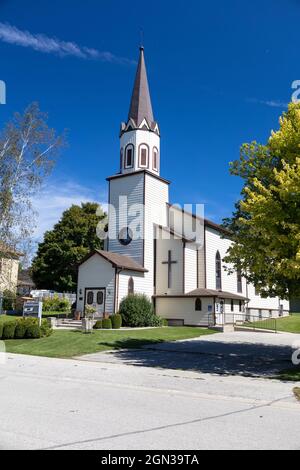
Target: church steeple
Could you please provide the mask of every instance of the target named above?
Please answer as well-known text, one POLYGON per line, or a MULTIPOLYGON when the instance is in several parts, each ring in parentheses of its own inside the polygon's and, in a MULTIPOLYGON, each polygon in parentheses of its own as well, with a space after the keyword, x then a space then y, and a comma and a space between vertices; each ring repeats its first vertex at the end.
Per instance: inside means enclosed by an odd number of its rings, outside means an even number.
POLYGON ((120 169, 120 173, 131 173, 142 170, 146 170, 158 175, 160 170, 160 133, 158 124, 154 119, 146 68, 144 53, 144 48, 140 46, 140 55, 133 90, 127 122, 121 124, 120 143, 121 150, 120 169))
POLYGON ((144 53, 144 47, 140 47, 140 54, 139 61, 132 95, 129 113, 128 120, 133 119, 136 125, 139 126, 142 122, 145 118, 151 127, 154 120, 152 106, 148 82, 145 60, 144 53))

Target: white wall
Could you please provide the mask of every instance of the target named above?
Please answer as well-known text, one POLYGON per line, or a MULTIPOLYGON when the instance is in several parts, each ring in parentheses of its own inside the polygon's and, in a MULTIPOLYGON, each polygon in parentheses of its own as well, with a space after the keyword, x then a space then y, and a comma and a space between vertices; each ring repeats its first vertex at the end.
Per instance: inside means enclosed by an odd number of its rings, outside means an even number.
POLYGON ((156 257, 157 261, 156 266, 156 294, 182 294, 184 289, 183 282, 183 258, 184 254, 183 241, 180 239, 172 237, 171 239, 167 240, 162 239, 163 235, 162 236, 163 231, 159 230, 160 235, 157 241, 157 253, 156 257), (172 283, 170 290, 168 287, 168 264, 161 264, 168 260, 168 252, 170 249, 172 253, 172 259, 178 263, 172 265, 172 283))
POLYGON ((144 214, 144 210, 142 206, 144 201, 144 175, 142 172, 137 174, 131 174, 130 176, 113 179, 110 182, 110 196, 109 200, 111 205, 115 208, 115 215, 112 210, 109 213, 109 229, 110 233, 108 245, 108 250, 114 252, 124 255, 129 256, 134 259, 140 264, 143 265, 143 254, 144 214), (121 245, 118 238, 119 232, 121 228, 129 226, 138 218, 140 219, 140 225, 138 228, 140 235, 138 239, 132 241, 130 245, 126 246, 121 245), (127 196, 128 208, 123 207, 121 211, 119 196, 127 196), (137 205, 141 206, 140 207, 137 213, 133 210, 134 208, 138 209, 137 205))
MULTIPOLYGON (((210 227, 206 227, 206 269, 207 289, 216 289, 216 254, 219 250, 222 260, 226 255, 227 251, 230 246, 232 242, 228 239, 222 239, 220 233, 210 227)), ((222 261, 222 290, 228 292, 234 293, 238 293, 237 288, 237 273, 235 272, 229 276, 225 269, 225 265, 222 261)), ((246 282, 243 278, 242 287, 242 291, 241 295, 246 296, 246 282)))
POLYGON ((140 273, 129 271, 123 271, 119 274, 119 278, 118 295, 117 293, 118 300, 118 304, 116 310, 118 310, 120 304, 123 299, 124 298, 128 296, 128 287, 129 279, 132 277, 134 281, 134 292, 137 293, 144 294, 145 292, 145 287, 144 289, 145 281, 145 275, 144 273, 140 273))
POLYGON ((110 313, 114 312, 115 279, 115 270, 110 263, 105 260, 99 255, 96 254, 91 257, 79 267, 78 276, 77 308, 80 312, 84 311, 85 288, 106 288, 105 312, 110 313), (82 295, 80 295, 80 290, 82 290, 82 295))
POLYGON ((145 176, 145 243, 144 266, 148 271, 145 275, 144 288, 147 295, 151 297, 154 292, 154 236, 156 232, 154 224, 165 226, 167 223, 167 203, 169 199, 169 185, 162 181, 147 174, 145 176))
POLYGON ((184 293, 188 293, 196 289, 197 289, 197 245, 193 243, 187 243, 185 247, 185 261, 184 265, 185 275, 185 280, 184 293))
POLYGON ((200 326, 206 326, 208 319, 208 308, 209 304, 214 309, 214 300, 211 298, 202 298, 202 311, 195 311, 195 298, 156 298, 156 313, 163 318, 170 319, 177 319, 179 320, 184 319, 185 325, 200 326))
POLYGON ((160 137, 156 133, 141 129, 126 132, 121 136, 120 143, 120 147, 123 151, 123 155, 128 144, 132 144, 134 147, 134 168, 128 169, 122 169, 122 174, 130 173, 139 170, 144 169, 139 167, 139 158, 138 154, 139 150, 139 146, 144 143, 148 145, 150 151, 149 162, 149 166, 148 170, 156 174, 159 174, 160 160, 160 137), (158 171, 153 170, 152 160, 153 152, 153 148, 157 148, 159 152, 159 160, 158 171))

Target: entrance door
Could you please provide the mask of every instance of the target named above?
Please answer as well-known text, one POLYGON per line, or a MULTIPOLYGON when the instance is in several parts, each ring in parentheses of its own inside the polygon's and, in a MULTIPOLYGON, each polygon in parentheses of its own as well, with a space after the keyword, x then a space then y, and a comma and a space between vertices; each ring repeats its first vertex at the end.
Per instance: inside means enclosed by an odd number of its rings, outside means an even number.
POLYGON ((216 302, 216 321, 217 325, 223 325, 225 321, 225 301, 222 299, 216 302))
POLYGON ((103 317, 103 316, 105 309, 105 289, 101 288, 88 288, 86 289, 85 300, 85 307, 88 306, 92 307, 96 309, 95 317, 103 317))

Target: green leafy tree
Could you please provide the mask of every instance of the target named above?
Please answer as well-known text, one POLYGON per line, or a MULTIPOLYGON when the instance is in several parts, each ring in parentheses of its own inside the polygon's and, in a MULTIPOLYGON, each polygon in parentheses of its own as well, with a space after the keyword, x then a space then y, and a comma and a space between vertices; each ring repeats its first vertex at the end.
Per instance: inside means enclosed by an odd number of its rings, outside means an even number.
POLYGON ((103 242, 97 235, 96 230, 99 222, 104 220, 106 216, 102 210, 96 203, 84 203, 80 206, 74 205, 63 213, 61 220, 54 226, 53 230, 46 232, 43 242, 39 244, 37 253, 32 265, 32 276, 34 281, 38 288, 45 289, 51 289, 62 292, 75 290, 77 281, 77 270, 78 264, 91 250, 103 248, 103 242))
POLYGON ((230 249, 224 261, 232 264, 234 269, 240 269, 249 282, 253 282, 263 296, 278 296, 288 299, 300 294, 300 115, 300 104, 291 103, 288 109, 281 117, 279 130, 272 132, 268 142, 264 145, 253 142, 242 146, 239 160, 231 163, 231 173, 244 178, 244 186, 242 192, 242 198, 236 206, 236 211, 231 218, 224 221, 227 228, 231 230, 234 243, 230 249))

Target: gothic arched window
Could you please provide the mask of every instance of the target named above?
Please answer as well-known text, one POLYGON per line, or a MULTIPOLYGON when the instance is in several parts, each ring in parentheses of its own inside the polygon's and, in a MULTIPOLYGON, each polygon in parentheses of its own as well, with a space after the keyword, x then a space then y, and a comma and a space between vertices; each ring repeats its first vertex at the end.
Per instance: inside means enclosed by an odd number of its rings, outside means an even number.
POLYGON ((134 164, 134 146, 131 144, 129 144, 126 148, 125 154, 125 158, 124 167, 126 169, 133 168, 134 164))
POLYGON ((198 311, 202 311, 202 302, 201 298, 197 298, 195 302, 195 310, 198 311))
POLYGON ((139 148, 139 167, 142 168, 148 168, 149 164, 149 147, 145 144, 141 144, 139 148))
POLYGON ((134 281, 132 277, 131 276, 128 282, 128 295, 133 295, 134 293, 134 281))
POLYGON ((154 146, 153 153, 153 170, 158 171, 158 164, 159 166, 158 159, 158 149, 155 147, 154 146))
POLYGON ((216 266, 216 289, 218 290, 222 290, 222 262, 220 253, 219 250, 216 254, 216 258, 215 262, 216 266))

